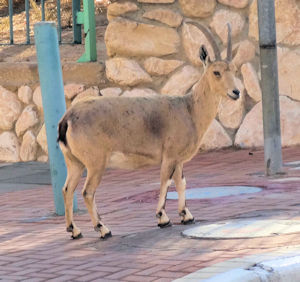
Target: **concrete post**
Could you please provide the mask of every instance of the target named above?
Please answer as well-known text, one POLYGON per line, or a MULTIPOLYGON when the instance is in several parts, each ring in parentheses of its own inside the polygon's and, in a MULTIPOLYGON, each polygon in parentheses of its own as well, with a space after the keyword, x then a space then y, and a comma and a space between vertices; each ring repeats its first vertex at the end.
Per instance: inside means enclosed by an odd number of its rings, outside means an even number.
MULTIPOLYGON (((36 49, 37 53, 38 67, 42 97, 44 116, 45 121, 49 155, 51 174, 51 179, 53 190, 55 207, 57 215, 64 215, 64 204, 62 190, 66 177, 67 173, 66 167, 62 153, 57 142, 57 126, 59 121, 66 110, 62 74, 58 44, 57 30, 54 22, 38 22, 34 27, 36 49)), ((74 210, 77 210, 77 202, 75 197, 74 202, 74 210)))
POLYGON ((268 175, 274 175, 282 172, 282 159, 281 142, 280 119, 279 101, 278 78, 277 53, 276 30, 274 0, 258 0, 258 12, 259 34, 260 56, 260 60, 262 83, 262 94, 263 116, 264 138, 264 149, 266 173, 268 175))

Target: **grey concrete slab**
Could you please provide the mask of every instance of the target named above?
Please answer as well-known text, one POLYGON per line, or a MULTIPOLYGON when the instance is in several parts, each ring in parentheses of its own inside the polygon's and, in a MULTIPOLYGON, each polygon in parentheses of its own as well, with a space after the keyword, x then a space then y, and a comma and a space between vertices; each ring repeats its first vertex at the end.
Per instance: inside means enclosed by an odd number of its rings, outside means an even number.
MULTIPOLYGON (((49 165, 48 163, 32 162, 24 162, 22 163, 17 163, 5 166, 0 167, 0 181, 3 182, 11 181, 11 180, 28 175, 36 175, 36 179, 38 180, 38 176, 42 173, 48 173, 48 184, 50 180, 50 170, 49 165)), ((16 179, 16 183, 20 183, 16 179)))
POLYGON ((20 176, 12 178, 1 180, 1 182, 6 183, 11 183, 30 184, 50 185, 51 185, 51 182, 50 171, 34 171, 34 173, 20 176))
POLYGON ((12 165, 12 163, 0 163, 0 167, 2 167, 12 165))
POLYGON ((2 163, 0 167, 0 193, 10 192, 37 188, 42 186, 40 185, 51 185, 51 180, 49 164, 48 163, 32 162, 25 162, 21 163, 5 164, 2 163))
MULTIPOLYGON (((30 189, 41 187, 41 185, 51 185, 51 178, 50 167, 48 163, 34 162, 20 162, 18 163, 0 163, 0 193, 30 189)), ((84 171, 83 176, 86 176, 86 171, 84 171)))
POLYGON ((24 190, 40 188, 41 186, 42 185, 33 184, 29 184, 11 183, 0 183, 0 194, 2 193, 11 192, 20 191, 24 190))

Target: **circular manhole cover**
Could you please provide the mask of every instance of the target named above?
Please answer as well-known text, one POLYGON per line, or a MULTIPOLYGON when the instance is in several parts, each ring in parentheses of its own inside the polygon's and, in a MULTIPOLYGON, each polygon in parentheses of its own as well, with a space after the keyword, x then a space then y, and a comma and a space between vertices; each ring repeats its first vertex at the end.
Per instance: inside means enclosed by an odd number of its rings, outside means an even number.
POLYGON ((212 239, 237 239, 274 236, 274 235, 278 235, 294 233, 300 233, 300 221, 295 220, 265 219, 258 220, 256 219, 242 219, 240 220, 234 220, 216 223, 207 225, 199 226, 184 231, 181 233, 185 236, 193 238, 212 239))
MULTIPOLYGON (((218 187, 211 187, 197 188, 187 189, 186 192, 186 199, 211 199, 220 197, 237 195, 246 194, 250 194, 260 192, 262 189, 258 187, 246 186, 220 186, 218 187)), ((174 192, 168 192, 167 197, 167 199, 178 199, 178 195, 176 191, 174 192)))

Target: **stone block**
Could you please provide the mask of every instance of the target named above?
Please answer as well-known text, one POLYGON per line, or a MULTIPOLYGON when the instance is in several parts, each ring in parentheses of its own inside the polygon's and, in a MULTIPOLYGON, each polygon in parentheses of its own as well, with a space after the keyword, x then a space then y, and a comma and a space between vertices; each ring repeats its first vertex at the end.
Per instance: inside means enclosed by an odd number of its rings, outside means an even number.
POLYGON ((184 15, 188 17, 206 18, 210 16, 214 13, 216 5, 216 0, 179 0, 180 6, 184 15))
POLYGON ((189 66, 185 66, 180 70, 173 74, 163 87, 161 91, 162 94, 165 94, 173 96, 180 96, 185 95, 190 88, 200 79, 201 75, 201 74, 197 69, 193 67, 188 65, 189 66))
POLYGON ((0 129, 5 130, 9 130, 13 128, 14 123, 18 118, 21 112, 22 107, 21 104, 18 99, 16 94, 8 90, 1 86, 0 87, 0 129))
POLYGON ((120 85, 129 86, 134 86, 141 83, 146 83, 152 81, 151 77, 144 71, 136 61, 124 58, 114 58, 106 61, 106 72, 107 78, 111 81, 120 85))
POLYGON ((108 56, 113 56, 117 55, 126 56, 162 56, 177 53, 180 45, 180 39, 176 30, 172 28, 145 24, 127 20, 120 18, 118 18, 111 22, 110 22, 106 30, 105 36, 105 40, 108 56))
POLYGON ((149 57, 151 58, 147 58, 144 62, 144 67, 147 72, 152 75, 156 76, 167 75, 172 72, 179 67, 184 63, 183 61, 175 60, 166 60, 154 57, 149 57))
POLYGON ((18 141, 18 140, 15 134, 11 132, 6 131, 1 134, 0 135, 0 161, 9 162, 16 162, 20 161, 19 152, 20 147, 18 141))
POLYGON ((144 13, 143 16, 145 18, 158 21, 168 25, 168 26, 173 27, 177 27, 181 25, 183 18, 180 14, 172 11, 173 10, 168 9, 164 9, 160 8, 160 9, 151 10, 144 13))
POLYGON ((34 105, 27 105, 29 106, 25 107, 17 121, 15 127, 16 133, 19 138, 25 131, 34 126, 39 122, 38 114, 36 110, 36 106, 34 105))

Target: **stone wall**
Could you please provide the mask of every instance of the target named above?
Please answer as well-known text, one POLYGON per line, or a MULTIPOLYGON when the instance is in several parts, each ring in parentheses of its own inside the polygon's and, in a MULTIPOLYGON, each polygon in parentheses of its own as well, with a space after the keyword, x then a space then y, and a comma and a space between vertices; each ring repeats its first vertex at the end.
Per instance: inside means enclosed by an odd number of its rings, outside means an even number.
MULTIPOLYGON (((261 90, 260 86, 257 14, 257 0, 144 0, 130 1, 116 1, 108 7, 108 16, 109 24, 106 31, 105 41, 109 58, 106 62, 106 76, 113 83, 124 90, 126 95, 149 95, 154 92, 163 95, 184 95, 189 92, 202 73, 202 67, 199 57, 199 47, 203 44, 207 46, 209 52, 213 58, 211 47, 201 31, 196 27, 184 22, 189 18, 207 25, 211 30, 223 52, 226 48, 227 34, 226 22, 230 23, 232 27, 233 43, 233 60, 238 70, 237 76, 243 95, 237 102, 224 99, 221 103, 217 117, 212 123, 203 140, 201 148, 206 150, 232 146, 245 148, 250 147, 258 147, 263 145, 263 135, 261 107, 261 90)), ((300 113, 300 3, 296 0, 275 0, 277 28, 281 117, 283 146, 300 144, 300 128, 300 113)))
MULTIPOLYGON (((259 69, 256 1, 246 0, 129 0, 112 3, 108 9, 108 25, 105 36, 108 58, 105 63, 106 76, 93 85, 92 81, 80 84, 69 83, 65 73, 65 94, 67 106, 75 103, 81 98, 87 96, 122 96, 184 95, 191 91, 193 86, 202 74, 202 67, 198 55, 200 45, 205 44, 213 58, 212 48, 200 30, 193 26, 185 23, 185 19, 191 18, 207 25, 214 34, 221 49, 225 50, 227 33, 225 23, 229 22, 232 26, 233 40, 233 60, 238 69, 237 76, 243 96, 238 101, 222 100, 217 117, 212 123, 202 141, 201 150, 210 150, 233 146, 245 148, 263 146, 260 78, 259 69)), ((40 88, 35 82, 17 88, 12 86, 6 88, 0 87, 0 161, 7 161, 11 162, 36 160, 47 161, 47 147, 40 88)), ((284 146, 300 144, 300 14, 299 0, 276 0, 276 8, 279 72, 282 139, 284 146)), ((102 70, 98 65, 94 76, 98 77, 102 70)), ((81 77, 88 77, 85 72, 77 72, 81 77)))

